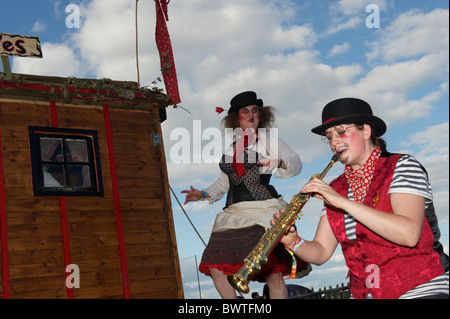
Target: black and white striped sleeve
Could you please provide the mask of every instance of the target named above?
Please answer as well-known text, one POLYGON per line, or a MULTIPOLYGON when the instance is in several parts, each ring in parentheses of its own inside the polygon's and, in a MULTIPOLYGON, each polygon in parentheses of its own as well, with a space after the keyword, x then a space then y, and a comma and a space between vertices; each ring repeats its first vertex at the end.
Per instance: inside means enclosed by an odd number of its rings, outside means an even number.
POLYGON ((418 195, 423 197, 432 202, 433 196, 431 186, 429 182, 427 174, 416 159, 409 155, 403 155, 397 163, 394 173, 393 179, 389 190, 389 194, 398 193, 405 193, 418 195))

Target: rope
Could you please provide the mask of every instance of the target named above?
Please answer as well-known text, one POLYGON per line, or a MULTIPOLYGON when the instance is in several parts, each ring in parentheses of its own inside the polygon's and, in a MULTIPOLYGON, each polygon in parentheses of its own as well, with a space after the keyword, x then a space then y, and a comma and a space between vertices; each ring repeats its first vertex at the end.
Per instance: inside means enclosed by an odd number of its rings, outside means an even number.
POLYGON ((137 80, 138 88, 140 88, 140 76, 139 67, 138 48, 138 1, 140 0, 136 0, 135 17, 135 21, 136 39, 136 57, 137 75, 137 80))
POLYGON ((179 205, 186 217, 197 234, 199 238, 200 238, 206 248, 206 244, 199 233, 194 225, 186 212, 182 206, 176 195, 170 185, 169 186, 169 187, 171 191, 179 205))
MULTIPOLYGON (((169 186, 170 190, 174 196, 180 207, 190 223, 193 228, 197 234, 199 238, 200 238, 206 248, 206 244, 199 233, 195 227, 184 209, 181 204, 173 190, 169 184, 169 186)), ((239 290, 236 290, 243 300, 245 298, 239 290)))

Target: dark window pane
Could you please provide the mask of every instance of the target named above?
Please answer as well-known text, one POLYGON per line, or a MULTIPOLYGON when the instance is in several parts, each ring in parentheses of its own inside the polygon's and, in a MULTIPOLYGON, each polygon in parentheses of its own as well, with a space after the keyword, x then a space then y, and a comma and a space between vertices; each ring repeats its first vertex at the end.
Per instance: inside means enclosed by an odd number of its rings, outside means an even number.
POLYGON ((90 175, 89 166, 87 165, 71 165, 69 166, 68 167, 69 181, 69 186, 71 187, 75 186, 82 187, 91 187, 90 175))
POLYGON ((86 140, 76 139, 67 139, 65 140, 66 144, 66 160, 69 162, 83 162, 87 163, 89 161, 88 157, 88 153, 86 140))
POLYGON ((61 162, 63 161, 62 152, 62 139, 58 138, 53 138, 42 137, 40 140, 41 157, 42 161, 48 161, 61 162))
POLYGON ((60 165, 44 165, 43 167, 44 187, 64 187, 64 179, 65 181, 64 172, 64 167, 60 165))

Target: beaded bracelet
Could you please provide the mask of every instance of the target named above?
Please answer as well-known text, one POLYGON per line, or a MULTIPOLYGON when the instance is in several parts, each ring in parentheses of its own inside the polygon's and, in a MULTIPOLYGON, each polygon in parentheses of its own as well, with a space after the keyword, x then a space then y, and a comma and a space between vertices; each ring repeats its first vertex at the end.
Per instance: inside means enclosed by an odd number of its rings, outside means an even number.
POLYGON ((203 197, 199 199, 201 200, 199 201, 203 201, 207 196, 206 192, 202 190, 201 192, 202 192, 203 197))
POLYGON ((304 241, 299 235, 294 245, 290 250, 292 253, 297 249, 304 244, 305 241, 304 241))
POLYGON ((285 247, 289 252, 293 252, 292 253, 302 245, 304 244, 304 240, 299 236, 297 236, 297 238, 295 242, 293 247, 290 249, 289 249, 285 247))

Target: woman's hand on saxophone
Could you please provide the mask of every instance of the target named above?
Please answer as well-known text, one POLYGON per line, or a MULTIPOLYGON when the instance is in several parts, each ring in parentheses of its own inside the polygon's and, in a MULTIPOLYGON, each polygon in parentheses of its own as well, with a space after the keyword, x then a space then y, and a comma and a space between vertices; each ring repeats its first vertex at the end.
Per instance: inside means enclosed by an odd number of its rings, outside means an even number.
MULTIPOLYGON (((304 240, 299 236, 295 225, 291 225, 289 228, 289 232, 283 236, 280 240, 288 250, 292 251, 299 258, 306 262, 317 265, 321 265, 331 258, 338 244, 338 242, 331 229, 328 223, 328 219, 325 217, 321 217, 316 234, 313 241, 304 240), (300 247, 301 245, 301 249, 296 249, 300 247)), ((274 219, 269 222, 273 225, 278 218, 285 212, 281 208, 279 212, 273 215, 274 219)))
MULTIPOLYGON (((289 228, 285 233, 285 235, 281 238, 280 242, 288 249, 290 250, 295 244, 299 236, 295 224, 292 224, 289 228)), ((283 214, 285 210, 281 209, 280 208, 279 213, 276 213, 272 216, 275 218, 270 221, 271 226, 272 225, 273 225, 278 218, 283 214)))
POLYGON ((314 178, 305 185, 300 192, 303 193, 311 193, 315 198, 323 200, 326 203, 337 208, 343 208, 343 206, 348 200, 347 198, 342 196, 335 191, 332 187, 323 181, 317 178, 314 178))

